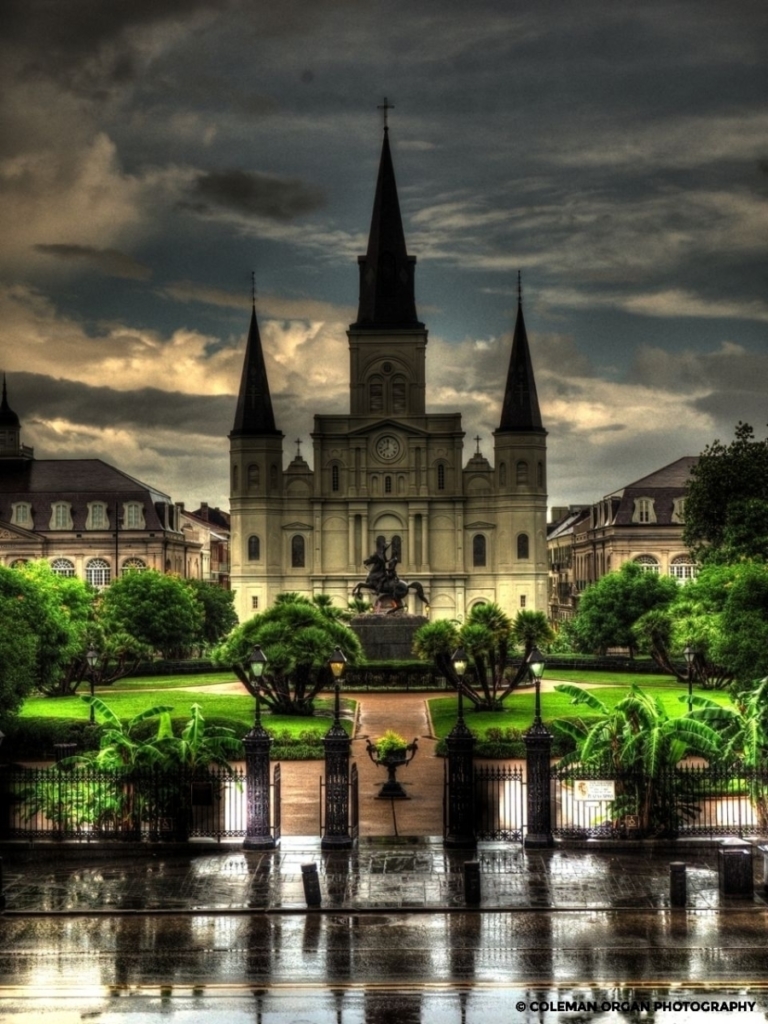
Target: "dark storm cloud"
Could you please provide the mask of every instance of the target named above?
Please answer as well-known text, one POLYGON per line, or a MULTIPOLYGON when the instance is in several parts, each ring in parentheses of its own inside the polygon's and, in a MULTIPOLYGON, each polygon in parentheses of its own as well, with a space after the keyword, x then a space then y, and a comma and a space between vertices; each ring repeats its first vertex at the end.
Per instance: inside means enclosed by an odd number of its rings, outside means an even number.
POLYGON ((59 78, 83 64, 93 64, 95 57, 106 54, 107 59, 100 69, 104 76, 116 82, 134 77, 135 72, 133 45, 126 37, 132 29, 147 28, 162 22, 186 20, 200 10, 221 10, 231 5, 231 0, 135 0, 113 3, 102 0, 69 0, 65 3, 48 0, 5 0, 2 21, 2 34, 5 44, 21 56, 23 73, 27 75, 59 78))
POLYGON ((207 396, 164 391, 149 387, 130 391, 120 391, 107 387, 93 387, 76 381, 56 379, 48 376, 21 372, 12 374, 12 407, 19 411, 23 422, 58 419, 100 429, 122 429, 167 430, 221 437, 226 435, 231 427, 235 402, 233 396, 221 395, 207 396))
POLYGON ((54 257, 62 261, 85 264, 90 268, 110 276, 138 280, 148 280, 151 276, 152 271, 129 255, 114 249, 103 249, 73 244, 38 244, 33 247, 35 251, 54 257))
POLYGON ((283 179, 267 175, 234 169, 199 174, 190 190, 190 200, 179 204, 200 213, 212 213, 214 208, 225 209, 247 217, 261 217, 282 222, 287 222, 299 216, 316 211, 325 205, 325 196, 321 190, 296 179, 283 179))

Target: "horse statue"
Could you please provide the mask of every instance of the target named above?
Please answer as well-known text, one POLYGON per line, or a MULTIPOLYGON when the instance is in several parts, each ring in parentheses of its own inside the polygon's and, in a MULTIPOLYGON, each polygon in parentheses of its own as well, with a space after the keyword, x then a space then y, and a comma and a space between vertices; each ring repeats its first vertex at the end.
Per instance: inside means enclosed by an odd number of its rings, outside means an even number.
POLYGON ((368 571, 367 579, 359 583, 353 588, 352 597, 360 597, 363 590, 369 590, 376 595, 375 613, 383 611, 390 615, 404 610, 404 600, 411 590, 424 602, 425 610, 429 611, 429 600, 419 580, 409 582, 399 578, 396 569, 398 562, 397 557, 387 558, 388 544, 382 549, 378 549, 363 562, 368 571))

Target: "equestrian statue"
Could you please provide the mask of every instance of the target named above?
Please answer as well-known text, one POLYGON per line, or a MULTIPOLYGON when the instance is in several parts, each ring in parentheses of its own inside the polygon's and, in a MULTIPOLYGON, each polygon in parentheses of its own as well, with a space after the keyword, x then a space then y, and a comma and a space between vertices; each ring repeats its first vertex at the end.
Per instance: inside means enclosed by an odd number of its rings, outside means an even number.
POLYGON ((355 586, 352 592, 352 597, 360 597, 363 590, 369 590, 377 596, 373 612, 391 614, 405 610, 404 601, 409 591, 413 591, 424 604, 425 615, 429 610, 429 601, 419 581, 406 582, 398 577, 397 572, 398 557, 388 557, 388 552, 391 545, 386 545, 382 548, 379 548, 363 562, 368 571, 366 579, 355 586))

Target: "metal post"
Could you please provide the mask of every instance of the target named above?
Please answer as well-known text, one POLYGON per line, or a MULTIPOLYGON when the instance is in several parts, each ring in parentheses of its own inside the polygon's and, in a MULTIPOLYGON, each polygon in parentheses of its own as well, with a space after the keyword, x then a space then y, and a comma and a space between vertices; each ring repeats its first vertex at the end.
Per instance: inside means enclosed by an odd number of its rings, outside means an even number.
POLYGON ((550 770, 552 735, 543 724, 541 717, 540 690, 540 678, 535 676, 535 711, 533 724, 524 735, 526 750, 527 782, 527 830, 524 842, 525 848, 545 848, 553 846, 554 841, 551 829, 551 811, 550 770))
POLYGON ((317 863, 301 864, 302 879, 305 897, 305 901, 308 907, 319 907, 321 904, 321 892, 320 888, 317 863))
POLYGON ((257 692, 254 726, 243 739, 245 750, 247 823, 246 834, 243 844, 243 849, 273 849, 276 843, 271 831, 270 810, 270 750, 273 740, 261 724, 260 707, 260 700, 257 692))
POLYGON ((670 905, 673 907, 685 907, 687 896, 686 873, 686 863, 676 861, 670 863, 670 905))
POLYGON ((464 862, 464 894, 466 903, 475 905, 481 903, 481 887, 480 864, 479 860, 473 860, 464 862))
POLYGON ((334 721, 323 740, 325 755, 325 827, 321 842, 321 849, 349 848, 354 844, 350 829, 350 759, 351 741, 340 722, 340 693, 338 679, 335 688, 335 698, 334 721))
POLYGON ((444 845, 448 847, 474 847, 476 843, 474 815, 474 770, 473 757, 475 738, 465 723, 463 713, 463 696, 459 680, 457 719, 456 723, 446 738, 447 752, 447 794, 444 845))

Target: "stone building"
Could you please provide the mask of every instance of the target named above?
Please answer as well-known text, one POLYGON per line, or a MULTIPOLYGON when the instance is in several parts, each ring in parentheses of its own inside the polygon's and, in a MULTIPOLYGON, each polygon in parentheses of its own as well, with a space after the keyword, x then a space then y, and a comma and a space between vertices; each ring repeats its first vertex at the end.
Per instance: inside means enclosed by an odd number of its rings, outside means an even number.
POLYGON ((402 579, 420 581, 429 596, 432 616, 462 619, 477 602, 496 601, 512 615, 522 608, 547 610, 546 517, 546 431, 542 425, 521 301, 518 306, 499 424, 494 433, 493 465, 478 451, 463 465, 462 413, 427 413, 426 350, 429 332, 418 318, 415 299, 416 258, 407 253, 387 129, 385 128, 367 252, 359 258, 359 302, 357 320, 348 328, 350 409, 313 418, 313 470, 299 453, 284 469, 282 434, 275 421, 255 308, 252 314, 230 447, 232 546, 231 582, 241 620, 270 605, 281 591, 331 595, 339 606, 346 606, 353 586, 364 576, 363 560, 384 544, 402 579))
POLYGON ((685 456, 654 472, 605 496, 587 508, 574 506, 553 517, 548 536, 550 571, 550 618, 556 621, 572 617, 580 594, 590 584, 629 561, 637 563, 646 571, 665 574, 683 582, 695 576, 698 567, 682 541, 686 484, 698 457, 685 456))
POLYGON ((182 529, 181 510, 167 494, 98 459, 35 459, 33 450, 21 443, 20 417, 9 407, 4 376, 0 416, 0 563, 6 565, 46 558, 57 574, 81 577, 97 587, 107 586, 117 573, 148 568, 200 578, 202 568, 200 541, 187 536, 182 529))

